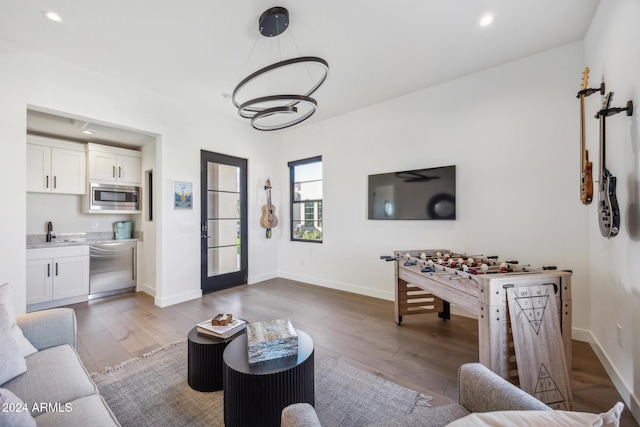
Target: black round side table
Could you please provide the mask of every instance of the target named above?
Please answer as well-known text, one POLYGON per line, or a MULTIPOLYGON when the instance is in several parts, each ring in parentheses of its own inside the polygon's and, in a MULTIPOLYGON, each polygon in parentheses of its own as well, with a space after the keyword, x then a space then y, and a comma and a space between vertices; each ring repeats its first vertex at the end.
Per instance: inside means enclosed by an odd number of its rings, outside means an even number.
POLYGON ((310 335, 296 328, 298 336, 298 356, 274 359, 249 365, 246 334, 239 336, 226 347, 223 357, 224 364, 224 421, 226 427, 258 427, 280 426, 282 409, 293 403, 304 403, 315 404, 314 385, 314 345, 310 335))
POLYGON ((198 391, 207 392, 223 390, 223 354, 226 346, 235 338, 247 332, 245 328, 228 338, 218 338, 213 336, 198 334, 197 327, 193 327, 188 334, 188 383, 191 388, 198 391))

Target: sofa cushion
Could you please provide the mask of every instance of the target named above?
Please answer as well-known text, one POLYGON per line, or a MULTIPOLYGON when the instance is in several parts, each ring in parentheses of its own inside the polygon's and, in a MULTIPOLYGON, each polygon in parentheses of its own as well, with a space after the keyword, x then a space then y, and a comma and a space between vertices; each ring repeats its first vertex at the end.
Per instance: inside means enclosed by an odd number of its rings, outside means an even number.
POLYGON ((29 407, 33 416, 37 416, 41 411, 37 406, 41 404, 58 403, 63 404, 98 392, 97 388, 89 376, 72 346, 65 345, 44 349, 26 358, 27 372, 6 383, 4 387, 9 389, 22 398, 29 407), (37 410, 32 410, 35 404, 37 410))
POLYGON ((376 423, 368 425, 367 427, 444 427, 453 421, 471 413, 461 405, 457 404, 451 404, 442 406, 423 408, 417 408, 410 414, 398 418, 382 420, 376 423))
POLYGON ((23 373, 28 369, 24 358, 12 332, 11 319, 5 304, 0 303, 0 343, 3 343, 0 346, 0 385, 23 373))
POLYGON ((448 427, 509 427, 513 426, 524 427, 552 426, 563 427, 583 427, 587 426, 600 427, 619 427, 619 419, 624 406, 621 402, 617 402, 608 412, 599 414, 554 410, 556 411, 501 411, 481 413, 474 413, 453 422, 448 425, 448 427))
POLYGON ((63 427, 74 426, 111 427, 120 425, 116 418, 107 405, 102 396, 98 394, 94 394, 73 401, 61 406, 57 411, 52 411, 41 414, 36 418, 38 427, 63 427))
POLYGON ((36 427, 36 423, 23 401, 17 396, 9 390, 0 387, 0 425, 4 427, 36 427))
POLYGON ((37 350, 24 336, 22 330, 17 326, 15 318, 16 318, 13 303, 13 293, 11 283, 0 284, 0 304, 5 304, 11 323, 11 329, 17 343, 20 348, 22 356, 26 357, 36 352, 37 350))

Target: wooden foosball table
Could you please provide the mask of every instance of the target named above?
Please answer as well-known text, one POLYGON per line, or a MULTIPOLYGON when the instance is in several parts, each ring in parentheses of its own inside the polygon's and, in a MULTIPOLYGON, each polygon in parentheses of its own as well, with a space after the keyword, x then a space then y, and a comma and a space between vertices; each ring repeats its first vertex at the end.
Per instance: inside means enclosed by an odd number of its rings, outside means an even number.
MULTIPOLYGON (((553 267, 533 268, 521 265, 516 261, 501 262, 495 257, 467 255, 444 250, 445 249, 394 251, 393 257, 381 257, 395 262, 395 322, 400 325, 404 316, 422 313, 436 313, 445 320, 450 318, 449 304, 453 304, 478 317, 479 362, 504 378, 516 383, 523 381, 517 377, 520 370, 516 356, 513 330, 510 317, 514 315, 517 322, 525 325, 518 329, 520 336, 530 334, 528 343, 520 348, 543 346, 544 355, 560 355, 561 361, 545 361, 546 365, 557 363, 566 373, 562 375, 568 384, 568 374, 571 370, 571 272, 557 270, 553 267), (554 308, 553 316, 547 308, 554 308), (551 340, 545 337, 550 334, 551 340)), ((558 379, 553 384, 543 372, 551 371, 550 367, 525 360, 526 352, 535 350, 529 349, 518 356, 523 364, 527 363, 537 376, 532 380, 540 383, 530 385, 537 398, 544 379, 551 385, 560 384, 558 379)), ((572 403, 569 387, 568 396, 564 396, 565 403, 551 407, 570 409, 572 403)), ((553 403, 556 396, 540 400, 553 403)))

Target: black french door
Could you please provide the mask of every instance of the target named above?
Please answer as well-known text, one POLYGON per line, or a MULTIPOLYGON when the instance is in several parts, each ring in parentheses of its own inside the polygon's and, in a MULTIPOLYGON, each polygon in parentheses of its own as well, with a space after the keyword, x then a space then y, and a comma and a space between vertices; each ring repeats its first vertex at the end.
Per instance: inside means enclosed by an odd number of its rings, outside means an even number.
POLYGON ((201 156, 201 287, 203 294, 247 283, 248 260, 247 241, 247 160, 202 150, 201 156))

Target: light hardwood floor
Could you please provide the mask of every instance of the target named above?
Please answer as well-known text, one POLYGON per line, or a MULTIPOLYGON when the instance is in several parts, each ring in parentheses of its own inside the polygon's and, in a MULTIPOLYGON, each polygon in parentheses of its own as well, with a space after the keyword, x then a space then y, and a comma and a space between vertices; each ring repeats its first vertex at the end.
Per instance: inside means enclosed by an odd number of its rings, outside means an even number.
MULTIPOLYGON (((157 348, 185 338, 188 332, 196 323, 220 312, 230 312, 251 321, 288 317, 295 326, 310 334, 316 346, 316 351, 410 388, 434 396, 433 406, 457 402, 457 370, 461 363, 478 361, 477 322, 473 319, 453 315, 451 321, 443 321, 433 314, 406 316, 399 327, 393 320, 393 302, 282 279, 274 279, 252 285, 246 285, 205 295, 201 298, 161 309, 155 306, 152 297, 143 293, 131 293, 72 305, 78 320, 78 352, 88 371, 99 372, 157 348)), ((622 400, 588 343, 573 341, 572 388, 576 410, 596 413, 606 411, 616 402, 622 400)), ((629 411, 625 409, 621 426, 635 426, 639 425, 629 411)))

